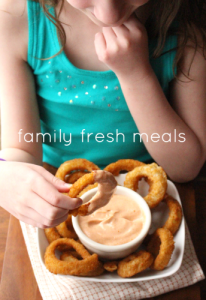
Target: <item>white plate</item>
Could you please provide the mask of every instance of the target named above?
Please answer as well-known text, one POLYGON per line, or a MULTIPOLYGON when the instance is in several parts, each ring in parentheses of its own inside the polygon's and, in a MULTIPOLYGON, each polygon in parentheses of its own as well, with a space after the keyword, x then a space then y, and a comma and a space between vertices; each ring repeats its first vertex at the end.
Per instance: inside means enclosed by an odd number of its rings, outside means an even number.
MULTIPOLYGON (((148 269, 136 275, 131 278, 122 278, 117 275, 117 273, 106 273, 100 276, 94 277, 82 277, 66 275, 56 275, 56 278, 65 285, 65 280, 61 280, 64 279, 69 278, 77 280, 97 282, 117 282, 121 283, 126 282, 133 282, 150 280, 162 278, 169 276, 177 272, 181 265, 183 258, 185 242, 185 227, 184 216, 183 218, 180 227, 174 238, 175 244, 175 248, 170 261, 168 265, 165 269, 161 271, 157 271, 148 269)), ((169 210, 165 203, 160 203, 157 208, 152 209, 152 222, 151 227, 149 233, 153 233, 157 228, 162 227, 166 220, 167 219, 169 210)), ((38 250, 41 263, 45 268, 44 261, 44 254, 48 245, 48 242, 44 233, 44 230, 38 228, 37 232, 37 236, 38 250)), ((177 190, 175 186, 172 182, 168 180, 168 184, 167 193, 175 198, 180 204, 181 201, 177 190)), ((143 196, 147 195, 148 189, 148 184, 143 180, 139 182, 139 186, 138 193, 143 196)), ((116 177, 118 184, 123 185, 125 178, 125 174, 121 174, 116 177)))

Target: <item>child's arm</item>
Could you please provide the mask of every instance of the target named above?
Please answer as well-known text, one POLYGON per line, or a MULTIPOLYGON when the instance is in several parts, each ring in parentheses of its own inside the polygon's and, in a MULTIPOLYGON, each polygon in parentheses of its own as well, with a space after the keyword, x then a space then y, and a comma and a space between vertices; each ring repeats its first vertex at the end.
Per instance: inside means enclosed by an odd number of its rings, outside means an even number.
MULTIPOLYGON (((170 106, 154 73, 149 63, 147 35, 144 26, 133 17, 120 27, 102 29, 104 34, 97 34, 95 41, 96 49, 100 60, 106 63, 116 74, 120 82, 128 106, 140 133, 146 133, 149 137, 148 143, 143 135, 145 145, 152 156, 166 171, 173 181, 184 182, 192 179, 197 175, 205 160, 206 156, 206 62, 201 54, 197 52, 191 69, 190 76, 195 80, 190 82, 182 75, 178 73, 178 78, 188 82, 183 84, 174 79, 170 87, 172 88, 171 95, 173 108, 170 106), (185 133, 186 142, 177 142, 165 143, 160 137, 159 142, 153 142, 150 138, 153 133, 158 133, 161 138, 164 133, 173 133, 175 128, 178 133, 185 133)), ((185 52, 184 59, 182 63, 184 70, 188 71, 190 60, 193 54, 193 48, 188 48, 185 52)))
POLYGON ((42 147, 41 142, 37 143, 29 143, 25 142, 23 137, 18 134, 21 128, 25 133, 31 133, 40 132, 40 124, 37 103, 35 95, 35 88, 33 76, 29 67, 26 61, 27 57, 27 22, 26 15, 24 11, 24 5, 27 1, 20 1, 18 5, 14 2, 10 1, 10 5, 7 5, 4 0, 1 6, 6 12, 0 10, 0 67, 0 88, 1 110, 1 118, 2 134, 1 139, 2 147, 1 156, 8 160, 29 162, 41 165, 42 163, 42 147), (13 10, 12 3, 15 8, 13 10), (21 142, 19 142, 20 136, 21 138, 21 142))
MULTIPOLYGON (((55 177, 40 166, 34 165, 42 163, 42 156, 41 143, 26 143, 23 139, 20 143, 18 133, 21 128, 25 132, 35 133, 40 132, 40 124, 34 84, 33 75, 26 61, 27 47, 27 25, 25 15, 15 14, 11 14, 0 11, 0 92, 2 116, 2 157, 10 161, 0 162, 0 205, 22 221, 42 228, 53 227, 66 220, 68 215, 68 211, 77 207, 82 203, 81 199, 76 198, 72 199, 62 194, 62 192, 68 192, 68 185, 55 177)), ((13 1, 14 6, 20 2, 13 1)))

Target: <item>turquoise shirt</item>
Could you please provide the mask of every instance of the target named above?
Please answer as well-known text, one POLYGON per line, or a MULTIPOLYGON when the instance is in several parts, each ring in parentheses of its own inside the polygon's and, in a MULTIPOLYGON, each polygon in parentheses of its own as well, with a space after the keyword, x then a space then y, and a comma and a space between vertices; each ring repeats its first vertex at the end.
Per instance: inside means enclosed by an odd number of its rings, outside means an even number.
MULTIPOLYGON (((45 16, 39 3, 27 0, 28 12, 29 39, 28 44, 28 62, 35 76, 36 84, 36 90, 39 108, 41 123, 41 130, 44 134, 43 153, 43 161, 57 167, 66 160, 77 158, 85 158, 102 167, 119 159, 126 158, 137 159, 141 161, 147 161, 151 158, 144 145, 137 136, 135 142, 132 135, 139 132, 129 110, 120 86, 118 79, 113 71, 92 71, 76 68, 69 60, 64 51, 53 58, 45 60, 39 58, 49 58, 56 54, 61 49, 58 39, 56 28, 52 22, 45 16)), ((157 59, 150 58, 157 41, 149 41, 150 62, 166 96, 168 98, 168 92, 169 82, 174 78, 172 66, 176 54, 175 50, 168 52, 157 59)), ((168 37, 164 48, 164 52, 177 47, 177 37, 173 35, 168 37)), ((55 11, 52 7, 49 12, 55 15, 55 11)))

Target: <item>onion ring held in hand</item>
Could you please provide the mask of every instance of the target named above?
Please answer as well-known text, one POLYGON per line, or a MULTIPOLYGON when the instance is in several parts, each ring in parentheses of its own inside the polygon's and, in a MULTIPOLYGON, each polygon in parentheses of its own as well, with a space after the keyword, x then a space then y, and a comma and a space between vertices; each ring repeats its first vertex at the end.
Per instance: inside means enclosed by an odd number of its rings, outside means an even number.
POLYGON ((60 179, 64 181, 65 181, 65 176, 69 174, 71 171, 78 170, 84 171, 86 170, 90 172, 91 172, 94 170, 99 170, 99 167, 93 163, 85 159, 74 159, 65 162, 62 164, 61 164, 56 173, 55 176, 60 179))
POLYGON ((82 205, 78 208, 70 211, 69 214, 76 216, 77 214, 82 216, 87 215, 91 213, 97 209, 107 204, 112 196, 117 185, 117 183, 113 175, 109 172, 103 171, 101 169, 85 175, 73 184, 69 192, 69 196, 73 198, 77 197, 82 190, 88 185, 91 184, 98 183, 98 191, 90 201, 82 205))
POLYGON ((98 183, 96 181, 96 183, 89 185, 82 190, 78 196, 79 197, 80 197, 85 193, 90 190, 96 187, 98 187, 98 183))
POLYGON ((88 251, 85 249, 83 245, 79 243, 72 239, 64 238, 53 241, 47 248, 45 254, 45 265, 48 270, 52 273, 56 274, 73 275, 82 276, 86 276, 92 272, 98 269, 100 265, 97 254, 94 254, 90 255, 88 251), (72 262, 64 261, 59 260, 55 255, 55 250, 60 246, 70 246, 75 249, 78 254, 82 257, 82 260, 73 260, 72 262))
POLYGON ((138 189, 138 183, 140 179, 145 178, 146 178, 146 181, 149 185, 149 191, 148 195, 144 197, 145 200, 150 208, 153 208, 157 206, 163 199, 165 195, 167 188, 167 177, 162 167, 158 166, 155 162, 151 164, 142 166, 136 168, 128 173, 127 172, 126 178, 124 184, 124 186, 131 189, 135 191, 138 189))
POLYGON ((65 182, 72 184, 78 180, 80 178, 86 174, 88 173, 86 172, 81 171, 78 171, 71 173, 67 176, 65 178, 65 182))
MULTIPOLYGON (((74 198, 78 196, 82 189, 83 190, 87 185, 95 183, 94 182, 94 174, 92 173, 90 173, 85 175, 76 181, 72 186, 69 192, 69 196, 72 198, 74 198)), ((88 208, 90 204, 88 201, 88 203, 82 204, 80 207, 69 211, 69 214, 74 215, 72 216, 83 215, 81 216, 87 215, 88 212, 88 208)))
POLYGON ((182 217, 182 210, 181 206, 178 201, 171 196, 170 195, 166 195, 164 201, 168 206, 170 211, 169 214, 169 216, 166 222, 163 227, 164 228, 169 229, 173 236, 177 231, 181 223, 182 217))
POLYGON ((135 168, 139 166, 145 165, 145 164, 137 160, 129 159, 122 159, 120 160, 119 160, 106 166, 104 170, 109 172, 113 174, 114 176, 118 176, 120 172, 124 170, 130 172, 128 171, 132 171, 135 168))
POLYGON ((158 270, 163 270, 168 264, 171 258, 174 248, 174 243, 173 236, 169 230, 165 228, 158 228, 152 236, 151 239, 148 244, 147 249, 155 258, 155 259, 153 263, 150 267, 151 269, 158 270))
POLYGON ((67 221, 63 222, 57 226, 56 227, 57 230, 59 234, 63 237, 74 239, 77 239, 78 238, 75 231, 74 230, 72 223, 72 219, 71 215, 68 215, 67 221))
POLYGON ((139 273, 151 266, 151 265, 153 262, 153 257, 151 253, 144 251, 139 251, 138 253, 134 253, 130 255, 121 261, 119 262, 117 271, 118 275, 124 278, 129 277, 131 277, 138 273, 139 273))
POLYGON ((84 188, 91 184, 94 184, 94 172, 87 174, 77 180, 71 187, 69 192, 69 196, 72 198, 76 198, 84 188))

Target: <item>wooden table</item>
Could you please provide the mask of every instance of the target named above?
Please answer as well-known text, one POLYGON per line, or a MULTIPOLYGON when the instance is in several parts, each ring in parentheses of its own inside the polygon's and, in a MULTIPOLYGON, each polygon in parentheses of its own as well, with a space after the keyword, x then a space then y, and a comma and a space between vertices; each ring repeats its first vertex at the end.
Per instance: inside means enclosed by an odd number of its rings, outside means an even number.
MULTIPOLYGON (((38 300, 42 299, 33 273, 21 230, 18 220, 12 216, 10 216, 9 224, 5 249, 5 254, 1 246, 0 251, 0 258, 2 258, 2 253, 4 253, 3 265, 0 290, 0 300, 38 300)), ((182 201, 184 213, 192 238, 197 253, 205 254, 201 250, 200 240, 204 240, 206 238, 197 236, 197 225, 195 196, 194 183, 191 182, 186 184, 175 184, 178 190, 182 201)), ((164 300, 196 300, 205 299, 201 295, 201 286, 203 286, 203 282, 191 286, 156 297, 153 299, 164 300)), ((1 232, 1 234, 6 234, 5 223, 1 232)), ((53 173, 56 169, 48 169, 53 173)), ((206 214, 204 220, 204 224, 206 224, 206 214)), ((1 271, 1 261, 0 263, 0 273, 1 271)), ((202 260, 204 264, 204 256, 202 260)))

